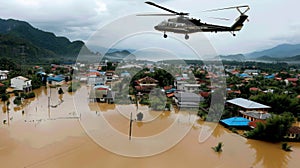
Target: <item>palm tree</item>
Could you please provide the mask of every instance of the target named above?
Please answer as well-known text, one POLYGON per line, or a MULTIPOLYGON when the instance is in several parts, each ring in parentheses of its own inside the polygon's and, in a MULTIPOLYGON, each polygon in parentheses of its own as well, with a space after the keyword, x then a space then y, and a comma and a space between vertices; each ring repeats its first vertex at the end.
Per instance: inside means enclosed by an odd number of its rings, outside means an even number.
POLYGON ((283 150, 288 152, 291 151, 292 151, 291 148, 290 144, 289 146, 285 141, 283 144, 282 142, 282 148, 283 150))
POLYGON ((220 153, 218 152, 222 152, 223 143, 221 142, 219 142, 217 146, 211 148, 214 150, 214 151, 220 153))

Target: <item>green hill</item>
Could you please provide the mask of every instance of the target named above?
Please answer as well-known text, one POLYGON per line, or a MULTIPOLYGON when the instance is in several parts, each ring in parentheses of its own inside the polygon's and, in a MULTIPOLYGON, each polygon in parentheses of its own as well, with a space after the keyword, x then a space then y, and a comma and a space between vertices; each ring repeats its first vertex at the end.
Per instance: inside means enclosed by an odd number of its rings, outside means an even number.
POLYGON ((27 22, 10 19, 6 20, 0 19, 0 57, 11 57, 17 60, 21 57, 26 56, 26 62, 32 62, 43 61, 51 59, 66 60, 75 60, 82 47, 84 47, 86 53, 91 54, 91 53, 85 46, 84 42, 80 41, 74 41, 72 42, 65 37, 57 37, 54 33, 48 32, 43 31, 33 27, 27 22))

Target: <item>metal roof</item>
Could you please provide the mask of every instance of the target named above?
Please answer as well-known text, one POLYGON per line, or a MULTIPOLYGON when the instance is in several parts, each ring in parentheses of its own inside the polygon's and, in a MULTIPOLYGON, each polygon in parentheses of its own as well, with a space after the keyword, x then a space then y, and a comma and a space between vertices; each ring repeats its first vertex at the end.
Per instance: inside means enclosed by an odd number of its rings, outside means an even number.
POLYGON ((256 111, 249 111, 243 112, 245 111, 240 111, 240 113, 245 115, 248 116, 252 117, 256 119, 266 120, 266 119, 271 117, 272 115, 269 113, 260 112, 256 111))
POLYGON ((263 109, 270 108, 272 107, 268 106, 252 101, 247 99, 241 98, 234 98, 236 99, 229 100, 226 102, 242 107, 246 109, 263 109))
POLYGON ((247 119, 242 117, 231 117, 233 118, 229 118, 221 120, 220 121, 220 122, 228 126, 239 126, 241 127, 248 126, 248 125, 250 121, 250 120, 247 119))

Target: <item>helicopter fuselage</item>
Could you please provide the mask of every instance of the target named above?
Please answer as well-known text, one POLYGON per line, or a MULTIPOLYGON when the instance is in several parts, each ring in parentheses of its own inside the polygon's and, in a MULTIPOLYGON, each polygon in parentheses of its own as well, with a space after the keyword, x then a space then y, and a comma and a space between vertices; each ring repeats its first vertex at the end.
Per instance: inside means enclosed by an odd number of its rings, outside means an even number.
POLYGON ((221 32, 225 32, 232 31, 230 32, 239 31, 243 26, 243 22, 249 17, 246 15, 242 15, 235 20, 237 20, 231 27, 218 25, 204 23, 197 19, 196 19, 185 17, 180 16, 175 18, 171 18, 162 22, 153 28, 155 29, 155 30, 164 32, 164 37, 166 37, 166 32, 171 32, 175 33, 184 34, 186 35, 186 39, 189 39, 188 34, 199 32, 216 32, 214 33, 221 32))
POLYGON ((146 1, 145 3, 152 6, 159 8, 168 12, 170 13, 168 14, 153 14, 139 15, 142 16, 171 16, 169 15, 176 16, 174 15, 179 16, 175 18, 171 18, 167 20, 162 22, 153 28, 156 30, 164 32, 164 38, 167 38, 166 32, 170 32, 182 34, 185 34, 185 39, 189 39, 189 35, 188 34, 199 32, 228 32, 232 33, 233 36, 235 36, 235 31, 240 31, 248 17, 248 16, 244 14, 251 8, 247 5, 236 6, 218 9, 206 10, 207 11, 217 11, 231 9, 236 9, 240 14, 240 15, 233 24, 232 26, 226 26, 211 24, 203 23, 200 19, 196 19, 187 17, 190 13, 182 12, 177 12, 149 1, 146 1), (242 10, 243 7, 246 10, 242 10))

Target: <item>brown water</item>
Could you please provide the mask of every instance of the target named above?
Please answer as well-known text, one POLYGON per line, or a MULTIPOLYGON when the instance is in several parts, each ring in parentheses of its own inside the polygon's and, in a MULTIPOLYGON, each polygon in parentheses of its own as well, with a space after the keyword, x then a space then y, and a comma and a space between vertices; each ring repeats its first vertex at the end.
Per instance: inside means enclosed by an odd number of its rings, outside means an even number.
MULTIPOLYGON (((284 152, 278 142, 276 144, 253 140, 249 140, 230 132, 219 124, 207 141, 199 144, 198 137, 204 122, 197 120, 192 126, 192 128, 186 136, 176 145, 172 148, 162 153, 150 157, 136 158, 120 156, 105 150, 96 143, 86 134, 77 117, 79 117, 74 105, 73 95, 66 92, 67 88, 63 87, 65 93, 61 98, 57 93, 55 88, 51 88, 51 105, 58 107, 48 109, 48 96, 50 96, 49 88, 35 90, 37 97, 30 100, 26 100, 26 105, 19 107, 15 107, 11 102, 10 109, 10 121, 9 126, 2 123, 3 119, 7 119, 7 114, 3 102, 0 102, 1 109, 0 118, 0 161, 1 167, 5 167, 54 168, 52 167, 64 168, 69 167, 76 168, 89 167, 87 168, 100 167, 135 167, 139 168, 168 167, 178 168, 187 167, 208 167, 241 168, 260 167, 273 168, 290 167, 295 168, 300 166, 300 144, 296 143, 288 143, 292 146, 293 152, 284 152), (224 143, 223 152, 219 154, 214 152, 211 147, 216 145, 219 141, 224 143), (22 116, 22 109, 25 113, 22 116)), ((138 122, 133 122, 133 137, 146 137, 159 133, 168 127, 174 122, 177 115, 191 115, 184 112, 180 114, 173 111, 160 113, 150 111, 143 107, 145 111, 145 119, 150 121, 144 123, 138 122)), ((129 113, 121 114, 116 105, 89 103, 88 106, 90 110, 85 112, 96 118, 102 115, 115 129, 124 134, 128 133, 128 118, 129 113)), ((182 127, 188 126, 189 122, 181 122, 182 127)), ((132 107, 123 106, 124 109, 132 107)), ((87 88, 83 87, 81 91, 87 88)))

